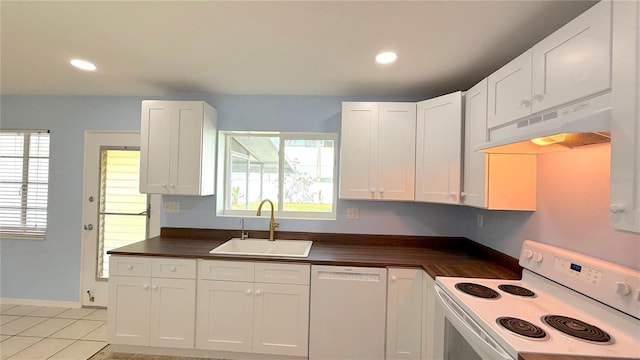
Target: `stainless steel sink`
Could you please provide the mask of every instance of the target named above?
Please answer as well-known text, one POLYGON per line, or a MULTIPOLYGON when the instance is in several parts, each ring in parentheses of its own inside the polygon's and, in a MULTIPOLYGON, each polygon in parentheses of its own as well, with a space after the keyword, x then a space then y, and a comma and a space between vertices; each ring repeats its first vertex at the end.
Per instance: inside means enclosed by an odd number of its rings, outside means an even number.
POLYGON ((283 257, 308 257, 309 252, 313 242, 304 240, 281 240, 277 239, 272 242, 266 239, 246 238, 248 239, 233 238, 213 249, 208 253, 215 254, 240 255, 262 256, 283 257))

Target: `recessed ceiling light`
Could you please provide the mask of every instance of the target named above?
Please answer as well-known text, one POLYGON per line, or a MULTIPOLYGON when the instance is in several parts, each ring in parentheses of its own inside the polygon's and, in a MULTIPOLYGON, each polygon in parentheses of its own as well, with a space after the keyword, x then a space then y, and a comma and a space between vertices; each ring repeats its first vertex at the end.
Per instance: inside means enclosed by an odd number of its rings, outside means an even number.
POLYGON ((395 62, 398 56, 395 52, 380 52, 376 57, 376 62, 377 62, 381 64, 387 64, 395 62))
POLYGON ((92 63, 84 60, 76 59, 74 59, 69 62, 75 67, 86 71, 94 71, 96 70, 96 66, 92 63))

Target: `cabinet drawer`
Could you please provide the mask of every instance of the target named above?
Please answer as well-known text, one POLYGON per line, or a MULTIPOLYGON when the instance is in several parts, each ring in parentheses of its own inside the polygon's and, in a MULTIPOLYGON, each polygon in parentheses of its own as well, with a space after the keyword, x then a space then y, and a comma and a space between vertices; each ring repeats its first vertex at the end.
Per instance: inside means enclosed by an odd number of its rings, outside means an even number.
POLYGON ((255 263, 255 282, 289 284, 294 284, 309 285, 310 281, 310 265, 306 264, 293 264, 273 263, 261 262, 259 263, 255 263))
POLYGON ((198 269, 198 278, 201 279, 231 281, 254 281, 254 263, 250 262, 225 261, 209 260, 199 260, 198 269))
POLYGON ((189 259, 161 258, 154 258, 152 262, 152 277, 172 278, 195 279, 196 275, 196 261, 189 259))
POLYGON ((145 257, 123 256, 110 256, 109 261, 109 275, 132 276, 151 276, 151 267, 152 259, 145 257))

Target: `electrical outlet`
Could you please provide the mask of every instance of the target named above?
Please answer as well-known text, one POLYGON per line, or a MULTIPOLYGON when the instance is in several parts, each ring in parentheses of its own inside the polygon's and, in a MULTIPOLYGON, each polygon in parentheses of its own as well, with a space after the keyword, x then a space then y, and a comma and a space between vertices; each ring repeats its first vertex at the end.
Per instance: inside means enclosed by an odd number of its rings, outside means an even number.
POLYGON ((163 203, 163 205, 165 213, 179 213, 180 211, 180 204, 179 202, 175 202, 167 201, 163 203))
POLYGON ((358 219, 359 217, 359 209, 357 208, 347 208, 347 219, 358 219))
POLYGON ((483 214, 477 214, 477 226, 481 228, 483 228, 484 225, 483 214))

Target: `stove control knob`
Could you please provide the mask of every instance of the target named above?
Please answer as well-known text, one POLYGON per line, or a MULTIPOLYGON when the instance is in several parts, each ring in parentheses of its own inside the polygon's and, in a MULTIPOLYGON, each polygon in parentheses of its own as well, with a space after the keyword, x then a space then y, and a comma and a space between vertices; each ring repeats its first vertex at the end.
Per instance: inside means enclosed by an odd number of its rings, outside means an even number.
POLYGON ((533 259, 534 261, 539 263, 542 262, 543 258, 543 255, 541 253, 537 253, 537 252, 533 254, 533 259))
POLYGON ((631 290, 630 286, 628 283, 624 282, 616 282, 616 293, 623 296, 630 294, 631 290))
POLYGON ((523 254, 524 258, 529 259, 531 259, 533 255, 533 254, 532 250, 527 249, 523 251, 523 254))

